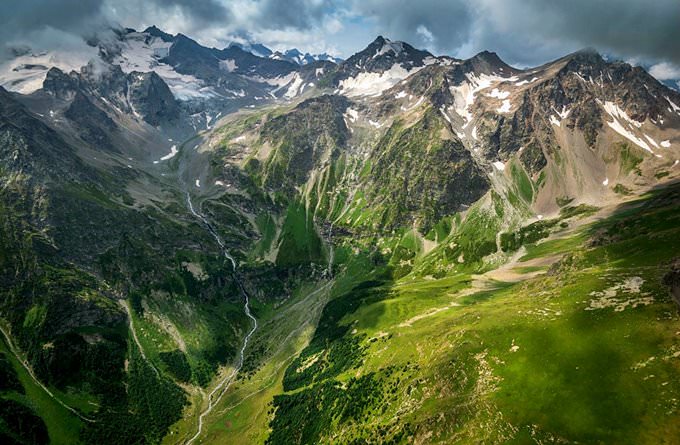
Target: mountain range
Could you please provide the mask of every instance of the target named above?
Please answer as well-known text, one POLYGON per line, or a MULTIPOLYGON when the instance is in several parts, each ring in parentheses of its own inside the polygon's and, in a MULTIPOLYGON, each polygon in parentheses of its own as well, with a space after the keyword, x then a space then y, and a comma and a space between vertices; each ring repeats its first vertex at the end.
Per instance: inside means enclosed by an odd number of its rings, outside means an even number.
POLYGON ((678 250, 680 237, 680 94, 639 68, 585 49, 537 67, 519 69, 506 64, 496 53, 484 51, 466 60, 437 55, 381 36, 346 60, 292 50, 276 53, 259 44, 234 43, 222 49, 209 48, 182 34, 171 35, 154 26, 144 30, 116 29, 112 36, 87 40, 96 56, 84 61, 66 51, 36 54, 25 47, 0 65, 0 370, 0 440, 11 444, 136 443, 500 443, 673 443, 680 434, 680 339, 678 250))

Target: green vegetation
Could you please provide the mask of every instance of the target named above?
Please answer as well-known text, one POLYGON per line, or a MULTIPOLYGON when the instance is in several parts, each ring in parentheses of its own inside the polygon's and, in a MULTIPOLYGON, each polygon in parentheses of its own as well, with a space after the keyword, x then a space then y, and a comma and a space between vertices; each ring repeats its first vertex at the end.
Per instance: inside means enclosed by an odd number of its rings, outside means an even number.
POLYGON ((275 144, 274 150, 262 168, 256 175, 264 187, 291 191, 294 186, 303 184, 308 178, 308 173, 326 157, 334 158, 337 154, 335 150, 345 144, 349 133, 344 123, 343 114, 348 105, 347 100, 340 96, 322 96, 305 101, 290 112, 270 119, 264 124, 260 137, 261 142, 275 144))
POLYGON ((167 352, 160 352, 159 357, 166 366, 169 373, 178 380, 184 383, 188 383, 191 379, 192 374, 191 372, 191 368, 184 353, 178 350, 167 352))
POLYGON ((515 232, 501 234, 501 249, 505 252, 515 251, 520 247, 526 244, 532 244, 550 235, 552 228, 556 226, 559 221, 558 219, 550 219, 552 220, 537 221, 521 228, 515 232))
POLYGON ((266 214, 262 213, 256 217, 256 221, 261 237, 252 251, 252 258, 259 258, 264 256, 270 252, 277 235, 277 224, 272 215, 268 213, 266 214))
POLYGON ((375 149, 380 154, 371 166, 371 172, 368 176, 369 185, 365 192, 367 204, 373 207, 375 218, 363 220, 362 225, 378 220, 381 227, 390 228, 408 226, 414 219, 426 234, 443 217, 453 214, 461 204, 470 204, 480 198, 489 188, 486 180, 475 166, 469 153, 458 140, 441 136, 446 123, 438 111, 430 107, 419 121, 409 126, 399 121, 393 124, 378 142, 375 149))
MULTIPOLYGON (((401 382, 401 376, 407 368, 397 369, 391 367, 378 372, 351 378, 343 383, 328 381, 292 394, 275 396, 273 404, 275 417, 271 424, 272 433, 265 443, 270 444, 297 443, 318 443, 331 428, 341 428, 347 424, 363 423, 366 419, 384 413, 388 404, 397 397, 393 396, 401 382)), ((345 443, 364 443, 368 441, 377 441, 381 443, 400 443, 412 430, 411 425, 402 425, 397 429, 394 425, 386 424, 364 429, 362 433, 340 439, 351 441, 345 443)))
POLYGON ((127 383, 127 391, 121 391, 117 388, 111 388, 107 405, 96 413, 96 423, 89 424, 83 435, 83 442, 88 443, 112 444, 123 443, 157 443, 166 434, 168 427, 181 417, 182 409, 186 399, 181 389, 171 382, 156 375, 152 368, 135 349, 131 349, 127 383))
POLYGON ((40 445, 49 443, 48 431, 43 421, 29 408, 16 401, 9 399, 0 399, 0 438, 4 443, 34 445, 40 445))
MULTIPOLYGON (((39 423, 43 423, 47 428, 50 443, 60 445, 79 444, 79 433, 83 423, 75 416, 47 394, 31 377, 26 370, 7 347, 4 338, 0 342, 0 354, 3 358, 3 362, 12 368, 2 368, 9 380, 3 385, 5 389, 0 390, 0 400, 10 400, 21 403, 33 411, 28 418, 32 420, 27 425, 32 425, 40 429, 39 423), (38 421, 30 417, 35 414, 42 420, 38 421), (14 378, 18 379, 20 387, 17 387, 14 378)), ((1 438, 3 434, 21 442, 32 443, 24 438, 17 438, 16 433, 0 433, 1 438)), ((14 427, 20 426, 13 423, 14 427)), ((13 443, 10 439, 7 443, 13 443)))
MULTIPOLYGON (((678 372, 677 309, 661 283, 665 264, 676 255, 673 242, 679 235, 677 224, 677 186, 620 208, 612 217, 542 243, 527 246, 528 252, 514 270, 527 278, 516 283, 489 282, 491 289, 458 294, 469 285, 469 276, 419 279, 410 274, 387 287, 380 285, 387 292, 373 298, 351 291, 326 306, 315 339, 286 370, 287 392, 274 398, 268 443, 363 443, 380 438, 378 442, 407 443, 425 441, 468 443, 525 443, 530 440, 549 441, 556 437, 583 443, 659 443, 680 432, 676 404, 680 386, 673 377, 678 372), (327 372, 336 361, 325 359, 332 348, 353 338, 362 352, 362 361, 327 372), (528 265, 545 258, 554 258, 547 274, 532 276, 543 268, 528 265), (398 370, 398 390, 393 392, 389 370, 398 370)), ((553 219, 517 232, 518 237, 534 237, 561 221, 553 219)), ((564 218, 595 212, 592 207, 569 208, 564 218)))
POLYGON ((321 241, 317 235, 312 216, 307 212, 303 203, 297 202, 289 205, 281 231, 276 264, 283 267, 318 262, 324 262, 324 256, 321 245, 321 241))
POLYGON ((5 353, 0 353, 0 392, 11 391, 15 391, 19 393, 23 393, 25 392, 20 382, 17 374, 13 367, 11 362, 5 353))
POLYGON ((627 143, 619 143, 618 146, 620 165, 622 173, 627 174, 634 170, 638 175, 642 173, 640 173, 638 167, 641 162, 642 164, 643 158, 637 152, 639 149, 636 148, 627 143))
POLYGON ((567 196, 562 196, 564 197, 557 197, 556 200, 556 204, 560 207, 564 207, 568 205, 574 201, 574 198, 571 198, 567 196))
POLYGON ((583 217, 591 215, 595 213, 598 209, 597 207, 585 204, 581 204, 577 206, 571 206, 563 207, 560 211, 560 216, 562 219, 571 218, 575 216, 579 216, 583 217))
POLYGON ((534 192, 531 180, 520 164, 516 162, 512 162, 510 168, 511 166, 511 176, 515 185, 517 194, 527 203, 531 203, 533 199, 534 192))
POLYGON ((346 315, 355 311, 360 305, 384 299, 387 295, 384 282, 369 281, 356 286, 347 294, 330 301, 324 308, 317 328, 309 346, 299 355, 287 369, 283 382, 284 390, 288 391, 335 376, 343 372, 356 367, 361 364, 363 349, 360 345, 362 338, 358 336, 347 335, 350 331, 351 326, 339 322, 346 315))
POLYGON ((630 189, 622 184, 618 183, 614 186, 613 191, 618 194, 627 196, 632 195, 632 193, 630 189))

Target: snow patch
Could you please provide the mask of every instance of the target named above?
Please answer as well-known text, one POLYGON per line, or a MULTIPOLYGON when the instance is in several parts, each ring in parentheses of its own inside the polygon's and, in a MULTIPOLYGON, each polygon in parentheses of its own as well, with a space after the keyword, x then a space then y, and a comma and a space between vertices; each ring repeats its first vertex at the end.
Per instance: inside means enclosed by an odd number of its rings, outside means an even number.
POLYGON ((219 62, 220 67, 228 72, 232 72, 238 68, 234 59, 227 59, 219 62))
POLYGON ((660 145, 665 148, 670 148, 671 146, 670 140, 665 140, 661 142, 660 145))
POLYGON ((671 106, 673 111, 678 112, 680 112, 680 107, 673 102, 668 96, 665 96, 665 98, 669 103, 671 106))
POLYGON ((197 179, 195 181, 195 186, 198 188, 200 188, 200 181, 201 180, 197 179))
POLYGON ((504 163, 499 161, 495 161, 494 163, 493 161, 493 166, 500 171, 504 171, 505 167, 504 163))
POLYGON ((449 123, 450 124, 452 124, 452 122, 450 118, 446 113, 444 108, 443 105, 440 109, 440 111, 443 116, 449 123))
POLYGON ((529 80, 526 79, 519 81, 514 84, 517 86, 522 86, 527 84, 532 83, 539 79, 538 77, 534 77, 529 80))
POLYGON ((430 56, 428 56, 422 60, 425 66, 437 64, 440 64, 445 66, 450 65, 452 61, 448 60, 441 60, 437 58, 430 56))
POLYGON ((296 73, 286 92, 284 95, 284 97, 291 99, 302 93, 303 88, 304 90, 303 84, 304 80, 296 73))
POLYGON ((605 179, 602 183, 603 186, 608 186, 609 182, 609 180, 610 179, 606 178, 605 179))
POLYGON ((559 118, 553 115, 550 116, 550 122, 555 125, 559 127, 561 127, 561 121, 567 118, 570 113, 571 110, 567 109, 567 107, 563 105, 562 111, 559 111, 552 107, 553 111, 559 116, 559 118))
POLYGON ((642 123, 636 121, 630 118, 625 111, 620 108, 616 103, 608 101, 607 100, 604 104, 605 111, 613 117, 616 118, 622 119, 628 123, 638 128, 642 127, 642 123))
POLYGON ((478 76, 473 73, 466 74, 467 80, 456 86, 450 87, 450 91, 454 98, 455 112, 465 119, 464 129, 472 120, 473 116, 469 109, 474 103, 476 93, 489 87, 495 82, 507 80, 502 77, 490 75, 482 74, 478 76))
POLYGON ((494 88, 490 94, 487 96, 494 98, 502 99, 506 99, 510 94, 510 92, 505 91, 501 91, 497 88, 494 88))
POLYGON ((237 91, 235 90, 225 89, 225 93, 226 92, 236 97, 245 97, 246 94, 244 90, 242 89, 241 89, 237 91))
POLYGON ((410 70, 406 70, 400 65, 395 63, 390 69, 382 73, 370 72, 360 72, 357 76, 342 80, 339 86, 339 91, 348 96, 379 96, 384 91, 392 87, 402 80, 420 70, 423 67, 416 67, 410 70))
POLYGON ((351 108, 347 108, 346 113, 346 114, 351 122, 353 122, 353 123, 357 121, 359 116, 358 111, 351 108))
POLYGON ((51 67, 55 67, 66 73, 73 71, 79 71, 82 66, 86 65, 89 59, 97 56, 97 49, 91 48, 92 53, 73 51, 63 51, 43 52, 36 54, 30 53, 4 61, 0 60, 0 84, 7 90, 24 94, 29 94, 41 88, 45 79, 47 72, 51 67))
POLYGON ((657 148, 660 148, 656 141, 649 136, 645 134, 644 135, 645 137, 649 142, 651 144, 657 148))
POLYGON ((170 150, 171 150, 170 153, 160 158, 161 162, 162 161, 168 160, 174 157, 178 152, 176 145, 173 145, 170 150))
POLYGON ((634 126, 639 128, 642 124, 630 118, 625 111, 612 102, 608 101, 603 104, 605 111, 614 119, 610 122, 607 122, 608 126, 615 130, 615 131, 640 147, 652 153, 654 152, 645 141, 638 137, 631 131, 623 126, 620 121, 621 120, 629 124, 630 129, 634 126))
POLYGON ((511 103, 510 100, 506 99, 507 100, 503 100, 502 106, 497 109, 498 114, 499 113, 506 113, 510 112, 511 107, 511 103))
POLYGON ((562 120, 566 118, 567 118, 571 111, 569 108, 568 110, 566 106, 563 106, 562 110, 561 112, 554 109, 554 106, 553 109, 559 116, 562 120))
POLYGON ((396 57, 404 51, 403 42, 393 42, 385 38, 385 42, 380 49, 376 53, 373 57, 374 58, 387 53, 392 52, 396 57))
POLYGON ((179 100, 188 100, 214 97, 219 95, 210 87, 205 86, 204 82, 192 75, 181 74, 175 71, 173 67, 159 61, 167 56, 172 42, 165 42, 156 36, 151 38, 145 33, 128 33, 122 43, 121 53, 112 60, 113 64, 120 65, 123 72, 128 73, 135 71, 142 72, 156 72, 168 85, 175 98, 179 100))

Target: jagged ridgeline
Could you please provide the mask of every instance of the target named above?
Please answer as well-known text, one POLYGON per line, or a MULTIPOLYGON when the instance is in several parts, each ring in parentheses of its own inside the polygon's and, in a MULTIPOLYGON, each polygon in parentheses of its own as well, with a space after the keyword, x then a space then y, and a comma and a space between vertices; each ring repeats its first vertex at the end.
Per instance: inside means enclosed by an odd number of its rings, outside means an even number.
POLYGON ((298 51, 274 52, 259 44, 233 44, 221 50, 151 27, 143 31, 116 29, 112 38, 88 41, 100 54, 82 66, 66 64, 64 55, 19 51, 0 71, 0 439, 11 444, 230 443, 306 444, 327 443, 673 443, 680 434, 680 352, 677 289, 680 133, 680 95, 640 69, 584 50, 535 68, 519 70, 487 51, 465 60, 441 56, 381 37, 345 61, 298 51))

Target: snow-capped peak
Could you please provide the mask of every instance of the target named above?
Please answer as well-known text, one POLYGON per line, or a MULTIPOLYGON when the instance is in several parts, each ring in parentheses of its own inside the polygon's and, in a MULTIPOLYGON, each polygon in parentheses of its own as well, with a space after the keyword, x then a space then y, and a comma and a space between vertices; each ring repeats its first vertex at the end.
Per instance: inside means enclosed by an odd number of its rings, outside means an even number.
POLYGON ((326 53, 318 54, 302 53, 299 49, 293 48, 283 52, 277 51, 269 55, 268 57, 275 60, 282 60, 294 63, 298 65, 306 65, 318 61, 329 61, 338 64, 342 62, 342 59, 330 55, 326 53))

